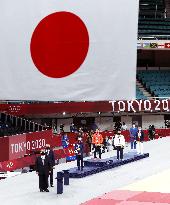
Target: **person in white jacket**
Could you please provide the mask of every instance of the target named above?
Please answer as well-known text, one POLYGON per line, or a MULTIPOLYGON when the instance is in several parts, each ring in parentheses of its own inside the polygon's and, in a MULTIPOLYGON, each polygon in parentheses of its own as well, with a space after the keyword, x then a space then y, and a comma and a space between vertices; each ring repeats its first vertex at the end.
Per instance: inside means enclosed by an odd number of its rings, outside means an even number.
POLYGON ((117 151, 117 160, 120 160, 118 159, 122 160, 123 158, 123 150, 125 146, 125 139, 123 135, 122 136, 120 129, 115 136, 114 141, 114 146, 116 147, 117 151))

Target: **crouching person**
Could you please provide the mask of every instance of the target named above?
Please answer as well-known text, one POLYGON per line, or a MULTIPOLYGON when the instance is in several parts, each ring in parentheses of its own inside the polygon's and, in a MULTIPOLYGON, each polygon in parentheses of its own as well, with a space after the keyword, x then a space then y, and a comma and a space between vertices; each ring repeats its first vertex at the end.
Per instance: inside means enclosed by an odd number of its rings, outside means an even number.
POLYGON ((41 155, 37 157, 35 165, 36 165, 36 173, 38 174, 39 178, 39 186, 40 192, 49 192, 48 187, 48 178, 52 168, 51 162, 49 158, 45 153, 45 150, 41 150, 41 155))
POLYGON ((77 143, 75 145, 75 151, 77 162, 77 166, 79 171, 80 169, 81 166, 81 171, 83 171, 83 160, 84 146, 82 140, 81 136, 80 138, 79 136, 77 143))
POLYGON ((125 139, 123 135, 121 135, 121 131, 119 130, 115 136, 114 141, 114 146, 116 147, 117 153, 117 160, 120 160, 118 159, 122 160, 123 158, 123 150, 125 146, 125 139))

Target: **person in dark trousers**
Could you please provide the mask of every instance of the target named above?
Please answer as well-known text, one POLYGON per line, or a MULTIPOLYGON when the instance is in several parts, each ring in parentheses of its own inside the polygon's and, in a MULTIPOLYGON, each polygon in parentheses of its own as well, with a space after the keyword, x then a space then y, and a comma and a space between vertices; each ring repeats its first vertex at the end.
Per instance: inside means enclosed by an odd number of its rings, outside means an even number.
POLYGON ((37 157, 35 165, 36 173, 38 174, 39 178, 39 186, 40 192, 49 192, 48 187, 48 180, 49 174, 51 171, 51 166, 52 168, 50 160, 48 156, 46 156, 45 151, 46 150, 41 150, 41 155, 37 157))
POLYGON ((117 160, 120 160, 118 159, 122 160, 123 158, 123 150, 125 146, 125 139, 123 135, 121 135, 121 131, 118 131, 116 135, 115 136, 114 140, 114 144, 117 150, 117 160))
POLYGON ((71 123, 70 128, 70 132, 75 132, 75 128, 74 123, 71 123))
POLYGON ((150 140, 153 140, 152 127, 150 124, 148 130, 148 135, 150 140))
POLYGON ((151 140, 155 139, 155 129, 154 125, 150 125, 148 131, 149 139, 151 140))
POLYGON ((81 166, 81 171, 83 171, 83 160, 84 146, 82 140, 81 136, 80 138, 79 136, 77 143, 75 145, 75 151, 77 162, 77 166, 79 171, 80 169, 81 166))
POLYGON ((155 139, 156 129, 155 131, 155 126, 154 125, 150 126, 152 127, 152 131, 153 139, 155 139))
POLYGON ((103 144, 103 138, 101 134, 100 133, 99 129, 96 129, 96 131, 93 135, 92 140, 94 151, 94 158, 98 158, 96 156, 97 151, 99 153, 99 157, 101 160, 101 148, 103 144))
POLYGON ((52 168, 50 174, 50 186, 53 187, 54 187, 53 184, 53 170, 55 167, 55 158, 54 153, 52 149, 50 149, 50 144, 46 144, 46 149, 45 150, 46 156, 48 156, 50 160, 52 168))
POLYGON ((144 133, 141 127, 140 128, 139 126, 138 131, 136 135, 137 147, 137 154, 143 154, 143 147, 144 137, 144 133))
POLYGON ((138 129, 134 123, 130 129, 130 137, 131 149, 136 149, 136 137, 138 130, 138 129))
POLYGON ((120 130, 122 126, 122 125, 120 121, 116 121, 115 124, 115 126, 114 127, 116 131, 120 130))
POLYGON ((103 137, 103 148, 102 153, 105 153, 107 151, 108 153, 108 141, 109 137, 107 135, 104 139, 103 137))
POLYGON ((87 138, 86 142, 88 146, 89 150, 89 156, 90 154, 92 149, 91 144, 92 146, 92 133, 90 132, 87 133, 87 138))

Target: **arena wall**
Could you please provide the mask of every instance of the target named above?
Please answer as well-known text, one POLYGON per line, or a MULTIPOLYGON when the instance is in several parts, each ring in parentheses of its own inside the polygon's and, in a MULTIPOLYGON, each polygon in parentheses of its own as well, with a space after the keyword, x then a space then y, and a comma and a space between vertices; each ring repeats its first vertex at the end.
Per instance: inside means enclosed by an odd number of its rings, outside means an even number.
POLYGON ((69 118, 65 119, 57 119, 57 130, 59 133, 60 127, 61 126, 59 125, 64 124, 64 128, 65 132, 70 132, 70 126, 73 121, 73 118, 69 118))
MULTIPOLYGON (((149 125, 155 125, 155 128, 165 128, 165 124, 164 115, 148 115, 144 114, 146 115, 142 115, 142 128, 144 129, 148 129, 149 125)), ((113 116, 107 117, 96 117, 95 120, 96 125, 102 130, 113 130, 115 123, 114 121, 113 123, 113 116)), ((60 129, 60 124, 65 124, 64 129, 67 132, 71 131, 70 130, 70 125, 73 121, 73 118, 65 118, 61 119, 57 119, 57 129, 58 133, 60 129)), ((121 122, 125 122, 128 128, 129 129, 132 125, 132 121, 134 117, 134 115, 130 116, 121 116, 121 122)))

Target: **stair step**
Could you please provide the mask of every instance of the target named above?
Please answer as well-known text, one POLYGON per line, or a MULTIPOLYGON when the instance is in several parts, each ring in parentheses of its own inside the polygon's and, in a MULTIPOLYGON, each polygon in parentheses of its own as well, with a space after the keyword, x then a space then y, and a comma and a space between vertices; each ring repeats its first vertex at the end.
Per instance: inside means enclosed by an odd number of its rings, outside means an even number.
POLYGON ((136 84, 141 92, 142 92, 144 96, 148 97, 152 97, 152 95, 143 87, 142 83, 137 80, 136 79, 136 84))
POLYGON ((145 93, 143 94, 147 97, 152 97, 150 94, 145 93))

